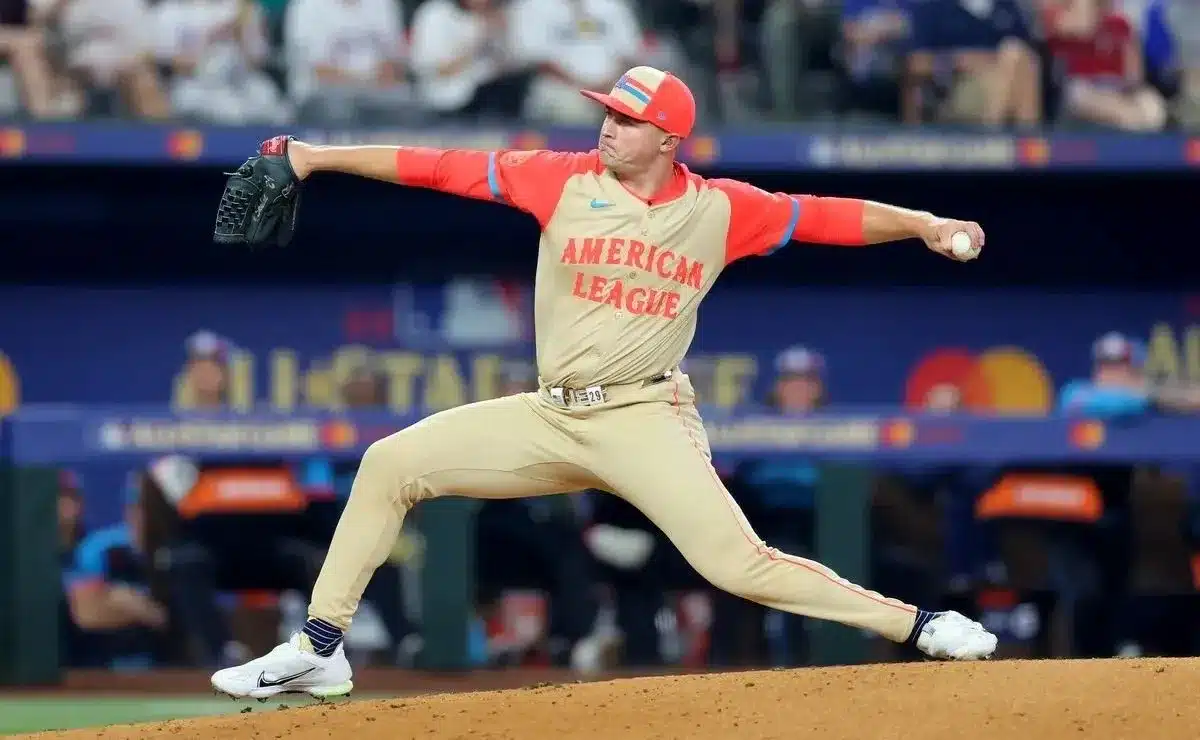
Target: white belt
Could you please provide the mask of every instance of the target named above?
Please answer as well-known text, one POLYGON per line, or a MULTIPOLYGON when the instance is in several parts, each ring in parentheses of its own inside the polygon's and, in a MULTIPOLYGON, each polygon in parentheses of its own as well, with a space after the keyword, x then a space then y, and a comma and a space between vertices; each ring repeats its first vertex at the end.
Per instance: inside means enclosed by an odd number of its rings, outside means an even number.
POLYGON ((607 400, 607 394, 604 388, 598 384, 581 389, 575 389, 560 387, 549 387, 548 391, 552 401, 561 406, 590 406, 600 404, 607 400))
MULTIPOLYGON (((571 406, 591 406, 601 404, 608 400, 608 393, 604 386, 598 385, 592 385, 582 389, 574 389, 561 386, 548 387, 547 391, 552 401, 558 405, 566 407, 571 406)), ((647 379, 640 384, 644 387, 671 379, 673 372, 669 370, 647 379)))

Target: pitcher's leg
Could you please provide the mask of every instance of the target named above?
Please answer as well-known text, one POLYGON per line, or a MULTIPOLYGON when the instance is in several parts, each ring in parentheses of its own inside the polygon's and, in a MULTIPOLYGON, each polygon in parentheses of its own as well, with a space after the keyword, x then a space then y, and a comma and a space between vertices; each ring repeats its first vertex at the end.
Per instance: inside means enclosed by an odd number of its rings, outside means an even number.
POLYGON ((365 453, 313 591, 308 619, 301 633, 263 657, 212 675, 213 688, 232 696, 262 698, 285 692, 304 692, 320 697, 345 695, 352 689, 351 668, 342 649, 342 634, 349 625, 367 584, 392 548, 408 510, 422 500, 449 494, 483 498, 512 498, 565 492, 596 486, 596 481, 569 460, 576 454, 573 440, 539 413, 525 396, 512 396, 444 411, 371 445, 365 453))
POLYGON ((422 500, 448 494, 479 498, 513 498, 567 492, 588 486, 592 480, 582 468, 570 462, 572 442, 535 412, 525 396, 512 396, 451 409, 435 415, 372 444, 364 454, 313 593, 309 614, 341 631, 347 628, 369 579, 391 551, 407 511, 422 500))
MULTIPOLYGON (((897 642, 919 639, 929 621, 938 616, 848 582, 820 563, 784 553, 765 544, 754 532, 733 499, 729 495, 710 464, 707 441, 700 418, 690 404, 645 403, 612 412, 614 424, 622 429, 606 429, 593 452, 599 459, 596 470, 612 490, 638 507, 670 538, 696 570, 717 587, 772 608, 870 630, 897 642)), ((966 652, 991 654, 995 638, 989 635, 980 642, 971 637, 965 652, 956 645, 920 646, 928 653, 946 653, 937 657, 967 657, 966 652)), ((944 641, 955 636, 954 629, 965 639, 978 625, 955 614, 972 628, 958 623, 943 630, 944 641)))

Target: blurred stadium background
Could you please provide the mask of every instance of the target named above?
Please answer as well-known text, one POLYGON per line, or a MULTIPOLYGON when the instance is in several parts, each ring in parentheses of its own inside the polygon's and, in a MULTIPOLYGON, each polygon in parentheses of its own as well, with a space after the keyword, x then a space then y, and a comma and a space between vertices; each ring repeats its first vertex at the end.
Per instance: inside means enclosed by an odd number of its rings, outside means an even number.
MULTIPOLYGON (((690 167, 781 191, 860 196, 980 221, 990 237, 982 260, 958 266, 909 243, 856 251, 794 245, 766 260, 732 266, 707 302, 687 369, 700 391, 720 472, 760 534, 781 549, 814 555, 853 579, 910 601, 972 613, 1000 633, 1005 656, 1195 655, 1200 571, 1200 293, 1195 200, 1200 149, 1200 5, 1180 0, 0 0, 0 415, 0 733, 233 710, 199 698, 211 670, 267 649, 302 621, 306 596, 364 446, 434 410, 530 387, 535 223, 503 207, 331 176, 309 183, 296 242, 286 250, 221 249, 209 240, 223 177, 263 139, 286 130, 308 141, 483 148, 591 148, 599 115, 574 90, 607 88, 626 66, 643 61, 677 71, 699 94, 702 128, 683 148, 690 167)), ((842 629, 806 623, 711 591, 635 510, 596 492, 551 501, 428 504, 411 518, 391 560, 374 579, 347 643, 364 692, 394 693, 632 673, 907 660, 915 656, 842 629)))

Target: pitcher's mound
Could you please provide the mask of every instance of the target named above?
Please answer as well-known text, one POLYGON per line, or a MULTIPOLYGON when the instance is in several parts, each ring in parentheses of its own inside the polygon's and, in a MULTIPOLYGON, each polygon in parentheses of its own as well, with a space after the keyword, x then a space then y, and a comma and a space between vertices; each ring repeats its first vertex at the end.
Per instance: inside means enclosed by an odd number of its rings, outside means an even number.
POLYGON ((578 738, 629 739, 749 740, 807 738, 962 740, 1034 740, 1066 738, 1184 740, 1200 739, 1200 659, 1141 659, 1137 660, 1004 661, 985 663, 923 663, 647 678, 538 687, 509 691, 432 695, 389 700, 349 702, 200 719, 52 734, 38 737, 69 738, 205 740, 239 738, 388 740, 457 738, 529 740, 578 738))

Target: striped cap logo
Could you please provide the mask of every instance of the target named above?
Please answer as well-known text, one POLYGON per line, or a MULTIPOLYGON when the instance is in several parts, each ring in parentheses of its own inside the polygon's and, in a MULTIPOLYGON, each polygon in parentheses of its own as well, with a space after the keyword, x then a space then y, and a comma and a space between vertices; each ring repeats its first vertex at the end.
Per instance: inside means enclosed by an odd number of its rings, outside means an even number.
POLYGON ((612 97, 628 106, 635 113, 641 115, 650 103, 654 94, 666 78, 666 73, 650 67, 640 66, 631 69, 617 81, 611 92, 612 97))

